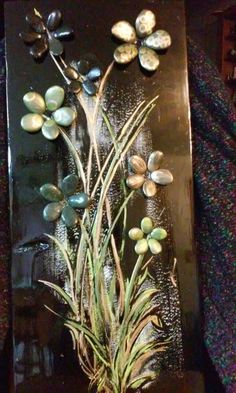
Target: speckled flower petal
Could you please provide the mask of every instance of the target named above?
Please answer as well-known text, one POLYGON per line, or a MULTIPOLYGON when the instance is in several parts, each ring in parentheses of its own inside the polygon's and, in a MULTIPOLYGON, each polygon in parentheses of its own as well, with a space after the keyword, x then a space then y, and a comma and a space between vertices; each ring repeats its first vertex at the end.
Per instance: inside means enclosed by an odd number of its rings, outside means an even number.
POLYGON ((136 30, 139 37, 141 38, 145 37, 153 32, 154 28, 156 24, 156 19, 155 15, 152 11, 144 9, 141 12, 138 16, 135 23, 136 30))
POLYGON ((168 49, 171 45, 171 38, 169 34, 169 33, 164 30, 158 30, 143 40, 143 45, 155 50, 163 50, 168 49))
POLYGON ((127 64, 131 62, 138 54, 138 50, 135 44, 124 44, 118 47, 117 47, 114 53, 114 58, 117 63, 122 64, 127 64))
POLYGON ((113 26, 111 31, 114 36, 120 40, 125 42, 128 43, 134 43, 136 40, 137 39, 135 30, 133 26, 129 23, 126 21, 120 21, 113 25, 113 26))
POLYGON ((151 72, 156 71, 159 65, 160 61, 159 62, 159 57, 154 50, 150 49, 146 47, 140 47, 139 52, 139 58, 141 66, 146 70, 151 72))

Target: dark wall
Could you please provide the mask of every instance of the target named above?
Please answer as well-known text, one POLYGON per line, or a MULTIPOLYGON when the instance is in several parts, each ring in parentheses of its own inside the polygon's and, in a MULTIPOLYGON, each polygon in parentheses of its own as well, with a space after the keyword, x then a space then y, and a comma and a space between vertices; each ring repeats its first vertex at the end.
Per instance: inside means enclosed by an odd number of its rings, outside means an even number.
POLYGON ((212 14, 217 10, 223 10, 233 5, 236 5, 236 0, 185 0, 186 6, 187 27, 188 35, 198 43, 201 47, 207 51, 212 59, 217 55, 217 18, 212 14))

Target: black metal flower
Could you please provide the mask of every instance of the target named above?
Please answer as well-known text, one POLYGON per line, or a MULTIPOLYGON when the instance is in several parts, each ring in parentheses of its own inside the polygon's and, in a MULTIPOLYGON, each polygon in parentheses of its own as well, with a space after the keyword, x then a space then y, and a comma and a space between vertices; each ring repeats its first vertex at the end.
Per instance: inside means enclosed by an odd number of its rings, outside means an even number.
POLYGON ((101 68, 97 65, 92 64, 89 60, 85 59, 81 59, 80 61, 72 61, 70 66, 66 67, 64 71, 64 75, 71 81, 69 88, 71 92, 75 93, 79 93, 83 89, 84 92, 90 96, 96 95, 98 88, 95 82, 102 76, 102 72, 101 68))
POLYGON ((35 8, 33 12, 26 15, 26 21, 30 28, 28 32, 22 32, 19 34, 23 41, 30 46, 30 54, 37 60, 42 58, 49 51, 55 56, 61 56, 64 50, 62 43, 59 41, 62 39, 67 39, 73 37, 73 30, 69 27, 62 25, 62 13, 58 10, 54 10, 48 15, 46 23, 44 22, 43 18, 35 8))

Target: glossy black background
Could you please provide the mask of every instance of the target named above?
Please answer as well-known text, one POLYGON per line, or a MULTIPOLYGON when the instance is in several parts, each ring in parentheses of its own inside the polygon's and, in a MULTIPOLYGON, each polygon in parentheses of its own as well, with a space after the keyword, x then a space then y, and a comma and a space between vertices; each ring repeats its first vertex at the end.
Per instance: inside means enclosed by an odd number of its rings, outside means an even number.
MULTIPOLYGON (((167 55, 162 57, 160 69, 152 79, 143 77, 142 82, 147 96, 151 96, 160 92, 159 112, 153 112, 150 122, 153 132, 154 147, 164 151, 168 159, 168 166, 174 174, 175 181, 168 191, 168 197, 173 225, 173 233, 176 253, 178 260, 178 272, 181 300, 182 321, 186 371, 197 371, 201 369, 200 327, 196 265, 193 248, 192 207, 191 203, 192 191, 192 176, 188 95, 184 11, 182 1, 117 1, 113 4, 109 1, 82 1, 57 1, 13 2, 6 5, 6 40, 8 75, 8 99, 10 160, 9 165, 11 201, 12 249, 13 326, 15 331, 14 338, 18 340, 30 334, 30 325, 38 311, 40 315, 33 327, 37 334, 37 338, 42 345, 48 340, 52 340, 52 331, 55 327, 55 320, 43 308, 46 295, 40 293, 36 296, 32 286, 29 265, 34 263, 36 256, 16 253, 18 246, 54 228, 44 223, 41 216, 42 202, 32 190, 36 189, 49 178, 56 178, 57 147, 43 138, 40 134, 34 135, 24 134, 19 125, 20 118, 25 111, 21 98, 30 88, 43 93, 48 86, 62 83, 62 78, 56 71, 49 57, 41 64, 36 64, 29 55, 27 49, 18 37, 18 33, 27 28, 23 16, 36 6, 44 15, 54 8, 60 8, 67 23, 75 29, 76 41, 66 43, 66 54, 70 58, 85 52, 90 48, 107 66, 110 62, 115 45, 110 38, 110 26, 119 19, 134 21, 136 15, 144 8, 150 8, 157 13, 158 27, 167 29, 173 38, 173 45, 167 55), (19 308, 25 315, 25 324, 20 324, 19 308), (161 131, 155 138, 156 123, 161 131)), ((69 348, 71 344, 67 335, 63 332, 63 336, 55 344, 58 355, 53 378, 45 382, 43 377, 19 385, 17 392, 33 391, 31 383, 37 383, 37 391, 47 391, 64 392, 82 391, 81 376, 77 379, 76 367, 69 348), (64 358, 59 357, 63 347, 64 358)), ((135 61, 124 73, 117 71, 111 77, 123 88, 141 72, 135 61)), ((199 374, 186 373, 186 380, 190 381, 190 387, 185 382, 179 387, 180 391, 201 393, 203 389, 199 374)), ((177 385, 168 386, 170 377, 163 376, 163 386, 160 391, 177 392, 177 385)), ((54 298, 45 300, 54 304, 54 298)), ((60 158, 60 148, 58 152, 60 158)))

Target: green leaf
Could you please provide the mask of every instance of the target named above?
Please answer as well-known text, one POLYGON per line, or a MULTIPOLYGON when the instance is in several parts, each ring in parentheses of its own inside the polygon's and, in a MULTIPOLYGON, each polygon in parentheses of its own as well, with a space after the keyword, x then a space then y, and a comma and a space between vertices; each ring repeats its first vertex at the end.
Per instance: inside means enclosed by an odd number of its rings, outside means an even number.
POLYGON ((65 326, 70 327, 72 327, 84 333, 88 342, 89 342, 95 352, 101 361, 107 366, 110 364, 105 360, 106 355, 105 351, 104 349, 100 342, 99 342, 97 338, 89 328, 77 322, 72 320, 66 319, 65 322, 65 326))
POLYGON ((46 236, 54 242, 60 251, 67 266, 69 274, 71 289, 71 294, 73 298, 73 289, 74 285, 73 270, 72 265, 68 254, 67 251, 63 245, 55 236, 47 234, 44 235, 46 236))
POLYGON ((157 376, 157 373, 149 371, 151 372, 147 373, 146 373, 141 376, 134 379, 129 383, 128 388, 135 389, 137 389, 144 385, 145 383, 150 382, 155 380, 157 376))
POLYGON ((63 298, 65 302, 69 305, 71 309, 74 313, 76 316, 77 314, 77 309, 69 295, 65 292, 62 288, 55 284, 47 281, 41 280, 37 280, 40 282, 54 290, 59 294, 61 298, 63 298))

